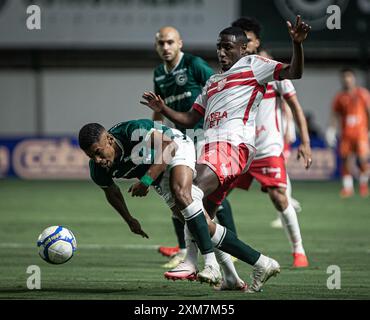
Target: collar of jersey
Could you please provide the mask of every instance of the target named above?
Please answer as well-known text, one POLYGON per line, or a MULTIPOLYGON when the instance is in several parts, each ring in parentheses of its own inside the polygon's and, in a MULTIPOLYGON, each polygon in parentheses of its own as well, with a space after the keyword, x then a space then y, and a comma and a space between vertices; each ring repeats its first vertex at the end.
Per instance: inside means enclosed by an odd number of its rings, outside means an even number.
POLYGON ((122 152, 120 159, 121 162, 123 160, 125 155, 124 152, 124 148, 122 144, 119 140, 114 137, 114 139, 117 144, 121 150, 121 154, 122 152))
POLYGON ((184 54, 183 52, 180 52, 180 58, 178 62, 174 68, 169 72, 167 69, 166 65, 164 63, 164 70, 166 74, 171 73, 177 69, 177 68, 180 64, 183 58, 184 54))

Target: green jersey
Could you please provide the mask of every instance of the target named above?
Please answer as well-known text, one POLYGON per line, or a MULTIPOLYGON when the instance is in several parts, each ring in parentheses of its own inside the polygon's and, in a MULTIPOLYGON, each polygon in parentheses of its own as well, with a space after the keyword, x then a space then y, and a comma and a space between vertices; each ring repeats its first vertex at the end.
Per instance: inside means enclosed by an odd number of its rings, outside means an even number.
MULTIPOLYGON (((202 91, 203 87, 207 81, 214 73, 213 69, 201 58, 190 54, 184 53, 177 66, 169 72, 167 70, 165 64, 162 64, 157 67, 154 72, 154 89, 156 94, 161 96, 167 105, 174 110, 181 112, 186 112, 190 110, 195 100, 202 91)), ((203 127, 203 118, 194 128, 195 129, 203 127)), ((183 132, 185 132, 183 128, 177 126, 175 127, 183 132)))
MULTIPOLYGON (((142 119, 119 123, 107 131, 113 135, 117 144, 122 152, 120 158, 114 160, 113 166, 109 169, 104 168, 98 165, 91 159, 89 163, 90 171, 90 175, 93 181, 98 185, 102 187, 109 187, 114 183, 113 178, 123 178, 127 179, 136 178, 140 179, 147 171, 154 161, 155 151, 147 148, 148 144, 146 143, 154 130, 159 130, 170 137, 173 138, 172 130, 168 127, 156 124, 152 121, 147 119, 142 119)), ((160 180, 160 176, 157 180, 160 180)))

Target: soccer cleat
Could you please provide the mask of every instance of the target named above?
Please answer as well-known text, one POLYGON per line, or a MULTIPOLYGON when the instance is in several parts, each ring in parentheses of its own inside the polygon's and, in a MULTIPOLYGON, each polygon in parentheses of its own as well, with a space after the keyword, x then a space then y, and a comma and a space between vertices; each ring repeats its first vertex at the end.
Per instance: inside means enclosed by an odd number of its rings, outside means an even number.
POLYGON ((248 293, 252 293, 261 292, 262 290, 262 286, 273 276, 278 276, 276 275, 280 273, 280 266, 278 262, 271 258, 268 258, 268 261, 266 265, 262 267, 255 266, 253 269, 253 272, 251 277, 252 281, 252 283, 249 287, 247 291, 248 293))
POLYGON ((172 281, 180 280, 184 280, 195 281, 197 278, 197 270, 195 266, 191 264, 186 262, 181 262, 178 266, 171 270, 164 273, 164 277, 169 280, 174 280, 172 281))
POLYGON ((273 220, 270 224, 271 227, 274 228, 279 229, 283 228, 283 225, 281 220, 279 216, 277 219, 273 220))
POLYGON ((341 198, 348 198, 353 196, 354 194, 354 193, 353 189, 349 189, 343 188, 340 193, 341 198))
POLYGON ((158 252, 162 254, 163 256, 170 257, 179 252, 179 246, 173 247, 166 247, 162 246, 158 248, 158 252))
POLYGON ((186 253, 178 253, 171 257, 171 258, 168 262, 161 266, 164 268, 169 269, 171 269, 176 268, 185 258, 186 253))
POLYGON ((216 268, 211 265, 206 265, 202 271, 198 273, 197 278, 198 281, 202 283, 207 283, 211 285, 218 285, 220 284, 222 280, 222 276, 219 268, 216 268))
POLYGON ((214 285, 214 290, 219 291, 235 291, 246 292, 248 289, 248 285, 243 281, 241 280, 237 282, 239 283, 231 284, 227 283, 225 280, 221 280, 223 281, 218 285, 214 285))
POLYGON ((293 257, 294 261, 293 263, 293 267, 296 268, 308 267, 309 265, 308 260, 305 254, 299 253, 293 253, 293 257))
POLYGON ((365 197, 364 198, 369 196, 369 194, 368 185, 366 184, 360 184, 359 191, 361 197, 365 197))
POLYGON ((302 211, 302 208, 300 202, 294 198, 291 198, 289 199, 291 204, 295 210, 297 214, 298 213, 302 211))

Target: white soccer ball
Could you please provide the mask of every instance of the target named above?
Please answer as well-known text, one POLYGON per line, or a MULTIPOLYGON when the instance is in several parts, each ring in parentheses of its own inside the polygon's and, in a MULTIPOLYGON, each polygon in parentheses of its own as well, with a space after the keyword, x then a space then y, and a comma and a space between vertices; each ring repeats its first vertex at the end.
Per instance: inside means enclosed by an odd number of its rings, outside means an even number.
POLYGON ((62 264, 66 262, 71 259, 73 255, 77 248, 77 244, 76 239, 73 233, 68 229, 62 226, 52 226, 45 229, 39 236, 37 243, 39 250, 39 254, 42 259, 49 263, 54 264, 62 264))

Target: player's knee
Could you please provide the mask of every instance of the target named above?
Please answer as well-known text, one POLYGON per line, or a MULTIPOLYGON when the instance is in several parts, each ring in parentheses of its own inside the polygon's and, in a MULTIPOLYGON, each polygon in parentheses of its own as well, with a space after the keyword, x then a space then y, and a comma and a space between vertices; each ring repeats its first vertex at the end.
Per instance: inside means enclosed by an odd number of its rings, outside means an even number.
POLYGON ((176 184, 172 186, 172 192, 175 199, 176 203, 182 207, 186 207, 192 203, 193 202, 190 190, 184 186, 177 184, 176 184))
POLYGON ((286 195, 286 190, 282 188, 269 188, 268 191, 271 199, 275 207, 278 211, 284 211, 288 206, 288 199, 286 195))

